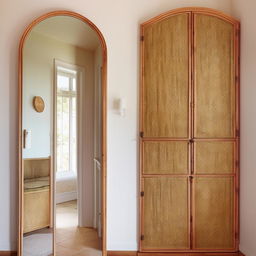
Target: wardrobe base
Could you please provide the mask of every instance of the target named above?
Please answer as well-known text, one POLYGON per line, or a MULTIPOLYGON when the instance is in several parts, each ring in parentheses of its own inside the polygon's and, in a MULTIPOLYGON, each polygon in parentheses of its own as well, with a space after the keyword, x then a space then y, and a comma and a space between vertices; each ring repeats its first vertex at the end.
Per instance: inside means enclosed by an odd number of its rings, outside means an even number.
POLYGON ((107 256, 245 256, 244 254, 240 252, 232 253, 220 253, 222 252, 214 253, 206 253, 200 252, 188 253, 190 252, 184 253, 186 252, 180 253, 175 252, 171 253, 166 253, 160 252, 162 253, 156 252, 146 252, 128 251, 108 251, 107 254, 107 256))
POLYGON ((15 251, 0 251, 0 256, 17 256, 17 252, 15 251))
POLYGON ((233 253, 227 253, 217 252, 213 253, 209 252, 190 252, 192 253, 187 252, 177 253, 179 252, 167 253, 157 253, 139 252, 138 251, 137 256, 245 256, 239 252, 233 253))

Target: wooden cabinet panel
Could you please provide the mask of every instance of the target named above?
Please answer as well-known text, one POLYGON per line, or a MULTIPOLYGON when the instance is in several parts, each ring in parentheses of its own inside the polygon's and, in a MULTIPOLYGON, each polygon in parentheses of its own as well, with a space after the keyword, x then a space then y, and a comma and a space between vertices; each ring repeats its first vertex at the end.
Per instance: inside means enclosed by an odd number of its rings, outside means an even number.
POLYGON ((230 249, 234 248, 234 239, 235 235, 234 226, 234 183, 232 177, 216 177, 212 178, 208 177, 198 177, 194 179, 194 191, 193 200, 194 210, 193 208, 194 216, 194 245, 195 249, 230 249))
POLYGON ((188 133, 189 125, 188 121, 189 115, 189 30, 189 13, 171 16, 167 19, 145 27, 144 30, 144 45, 143 72, 144 76, 143 91, 143 131, 145 137, 188 137, 188 133))
POLYGON ((236 235, 238 231, 238 190, 239 114, 239 48, 239 22, 225 15, 213 10, 197 8, 185 8, 162 14, 155 18, 144 23, 141 28, 141 45, 140 132, 140 181, 141 187, 140 214, 140 252, 179 252, 201 254, 208 252, 221 253, 238 251, 238 240, 236 235))
POLYGON ((195 157, 194 166, 194 170, 196 174, 228 174, 234 173, 235 161, 235 142, 231 141, 205 141, 203 142, 196 142, 194 145, 194 153, 195 157))
POLYGON ((185 249, 189 248, 189 236, 188 193, 188 178, 172 177, 157 177, 155 178, 144 178, 143 216, 143 231, 144 239, 142 242, 143 249, 155 249, 164 248, 185 249))
POLYGON ((235 137, 235 92, 234 37, 234 28, 232 24, 221 19, 212 16, 201 14, 195 14, 194 26, 195 36, 194 40, 195 48, 194 52, 195 72, 195 123, 195 137, 204 138, 210 138, 235 137))
POLYGON ((143 173, 146 174, 188 174, 188 161, 189 163, 188 154, 189 154, 188 149, 189 149, 188 142, 184 141, 144 141, 143 144, 143 173))

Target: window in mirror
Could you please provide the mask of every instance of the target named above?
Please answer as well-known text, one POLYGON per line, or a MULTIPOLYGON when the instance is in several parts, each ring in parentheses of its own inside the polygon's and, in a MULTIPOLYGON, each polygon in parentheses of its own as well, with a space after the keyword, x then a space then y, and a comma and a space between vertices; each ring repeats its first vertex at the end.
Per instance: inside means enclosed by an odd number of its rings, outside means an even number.
POLYGON ((76 92, 77 84, 77 72, 71 69, 67 69, 59 66, 57 68, 57 102, 56 106, 57 112, 56 116, 57 118, 57 178, 65 177, 70 176, 75 176, 77 172, 77 90, 76 92))

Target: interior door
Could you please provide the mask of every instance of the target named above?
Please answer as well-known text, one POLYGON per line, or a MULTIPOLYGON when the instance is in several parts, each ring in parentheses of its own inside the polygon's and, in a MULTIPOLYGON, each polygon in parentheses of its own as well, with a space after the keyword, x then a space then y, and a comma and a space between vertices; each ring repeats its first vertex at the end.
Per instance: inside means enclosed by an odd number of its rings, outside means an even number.
POLYGON ((145 27, 143 44, 144 46, 143 81, 143 129, 144 137, 184 138, 188 137, 189 123, 188 124, 189 112, 189 64, 189 26, 188 26, 190 14, 186 13, 172 16, 167 19, 145 27))
POLYGON ((195 177, 193 182, 194 188, 193 190, 194 208, 193 212, 195 217, 194 224, 194 248, 197 249, 213 249, 211 250, 230 249, 234 248, 234 179, 230 176, 221 176, 213 177, 205 176, 203 177, 195 177))
POLYGON ((189 195, 188 190, 188 178, 184 177, 150 177, 144 179, 144 220, 144 238, 142 241, 142 248, 154 250, 166 248, 183 249, 189 248, 189 238, 188 234, 189 230, 189 218, 188 199, 189 195))
POLYGON ((195 96, 194 129, 196 138, 235 138, 235 133, 235 76, 234 53, 234 28, 232 24, 216 17, 202 14, 194 14, 194 55, 195 75, 194 98, 195 96))
POLYGON ((142 107, 141 140, 142 169, 141 174, 141 184, 143 188, 142 198, 141 249, 145 251, 159 250, 171 248, 178 249, 188 249, 190 245, 190 186, 189 177, 190 170, 189 157, 190 147, 188 142, 190 134, 190 108, 189 104, 190 92, 190 68, 189 64, 190 58, 190 34, 189 27, 191 20, 190 12, 174 15, 153 24, 146 25, 143 31, 143 60, 142 107))
POLYGON ((193 195, 193 249, 201 250, 208 249, 216 250, 234 249, 235 245, 235 193, 237 144, 236 133, 236 94, 235 71, 235 30, 233 24, 217 17, 195 12, 194 17, 194 72, 195 76, 194 89, 194 109, 193 160, 194 164, 193 195))

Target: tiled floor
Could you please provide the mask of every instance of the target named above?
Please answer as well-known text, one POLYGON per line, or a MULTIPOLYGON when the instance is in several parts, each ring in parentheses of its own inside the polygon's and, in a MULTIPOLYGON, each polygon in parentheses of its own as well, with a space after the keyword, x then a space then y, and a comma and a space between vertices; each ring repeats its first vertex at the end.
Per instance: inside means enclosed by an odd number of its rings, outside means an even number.
POLYGON ((77 227, 78 218, 77 215, 77 201, 70 201, 62 204, 58 204, 56 208, 56 256, 100 256, 101 254, 100 245, 100 241, 97 234, 96 230, 91 228, 81 228, 77 227))

